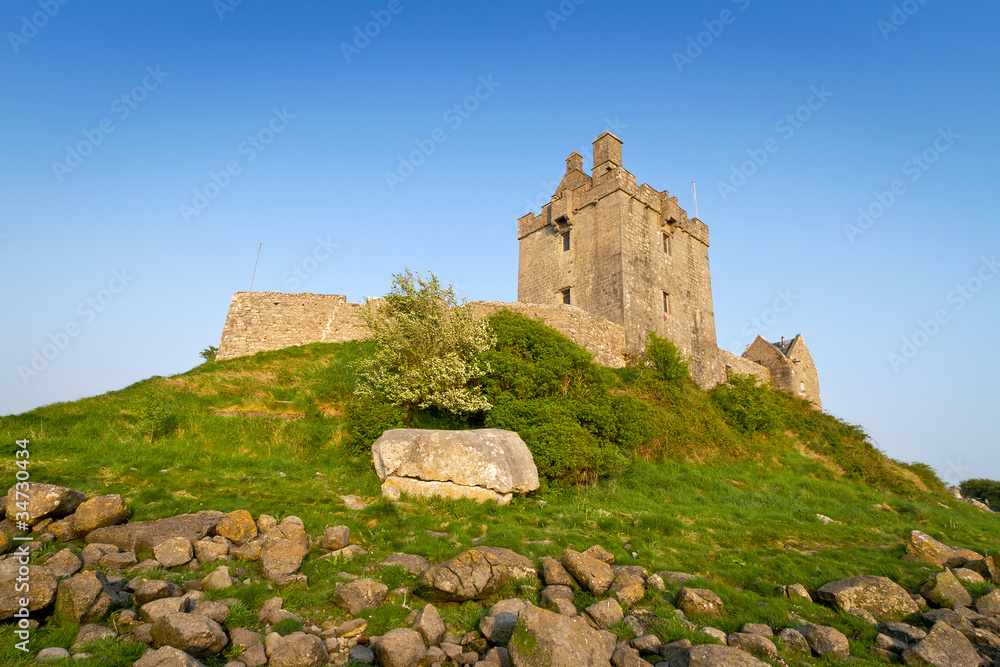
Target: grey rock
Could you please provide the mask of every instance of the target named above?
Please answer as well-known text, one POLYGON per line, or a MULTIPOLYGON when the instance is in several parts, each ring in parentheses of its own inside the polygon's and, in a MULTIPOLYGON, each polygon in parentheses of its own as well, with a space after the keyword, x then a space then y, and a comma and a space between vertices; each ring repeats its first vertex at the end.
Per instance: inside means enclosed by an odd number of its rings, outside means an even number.
POLYGON ((495 645, 506 646, 510 639, 516 626, 518 614, 525 608, 532 606, 526 599, 512 598, 499 601, 493 605, 481 621, 479 627, 484 637, 495 645))
POLYGON ((644 579, 628 571, 619 571, 615 576, 614 580, 608 591, 619 603, 625 606, 630 606, 642 600, 645 596, 644 579))
POLYGON ((820 600, 826 602, 843 611, 848 612, 855 609, 861 609, 868 612, 880 621, 890 620, 895 617, 915 613, 920 610, 909 596, 908 592, 889 578, 865 575, 853 577, 828 583, 818 589, 817 596, 820 600))
POLYGON ((432 604, 428 603, 419 612, 412 626, 413 629, 419 633, 427 645, 431 645, 439 643, 445 632, 445 626, 436 607, 432 604))
POLYGON ((494 557, 507 568, 511 579, 537 579, 537 572, 535 567, 531 560, 509 549, 499 547, 479 546, 474 548, 470 551, 475 552, 487 553, 494 557))
MULTIPOLYGON (((20 564, 16 558, 9 558, 0 563, 0 620, 12 618, 15 612, 21 610, 20 599, 24 593, 16 591, 16 587, 20 564)), ((56 597, 58 583, 56 578, 43 566, 28 565, 29 571, 28 577, 30 581, 29 611, 34 612, 47 608, 56 597)))
POLYGON ((82 649, 87 642, 108 638, 113 638, 117 637, 117 633, 114 629, 95 624, 86 624, 81 627, 78 632, 71 647, 73 651, 78 651, 82 649))
POLYGON ((929 575, 919 586, 918 593, 936 606, 953 608, 970 606, 973 601, 972 597, 951 571, 947 570, 929 575))
POLYGON ((80 504, 73 515, 73 527, 78 534, 84 535, 99 528, 120 524, 126 521, 131 516, 131 512, 124 502, 121 496, 117 494, 97 496, 80 504))
POLYGON ((914 530, 910 536, 903 559, 910 562, 926 562, 942 567, 952 563, 961 565, 970 560, 974 561, 983 558, 980 554, 970 550, 948 546, 932 538, 923 532, 914 530))
POLYGON ((624 614, 620 605, 616 599, 612 598, 608 598, 594 603, 586 607, 585 611, 587 615, 599 629, 606 629, 624 619, 624 614))
POLYGON ((583 552, 582 553, 583 555, 606 563, 610 565, 614 563, 615 558, 613 554, 612 554, 600 545, 594 545, 583 552))
POLYGON ((781 640, 790 651, 809 654, 812 652, 809 644, 805 637, 799 632, 792 628, 787 628, 780 631, 777 638, 781 640))
POLYGON ((183 515, 152 521, 133 521, 126 524, 99 528, 87 534, 85 540, 88 544, 95 543, 113 544, 126 551, 153 550, 160 543, 174 537, 185 537, 191 544, 207 536, 225 515, 221 512, 205 510, 194 514, 183 515))
POLYGON ((683 572, 673 571, 657 571, 655 574, 661 578, 664 582, 671 581, 683 584, 691 580, 699 578, 695 575, 683 572))
POLYGON ((952 627, 960 631, 974 628, 970 619, 954 610, 945 608, 926 612, 922 615, 924 624, 931 627, 939 621, 943 621, 952 627))
POLYGON ((27 488, 22 488, 15 491, 16 487, 11 487, 6 498, 6 516, 15 517, 19 514, 27 514, 27 518, 21 517, 19 519, 32 526, 47 518, 59 519, 73 513, 84 500, 84 494, 77 490, 55 485, 32 482, 27 482, 27 488), (18 507, 18 503, 26 503, 26 506, 18 507))
POLYGON ((228 643, 228 638, 218 623, 204 616, 184 613, 169 613, 160 617, 153 625, 151 632, 152 639, 157 647, 170 646, 181 650, 195 657, 209 657, 222 651, 228 643))
POLYGON ((420 634, 410 628, 396 628, 388 632, 377 641, 374 649, 376 656, 382 667, 411 667, 418 664, 425 658, 426 648, 420 634))
POLYGON ((725 646, 706 644, 689 648, 676 652, 667 663, 669 667, 763 667, 768 664, 738 649, 725 646))
POLYGON ((521 438, 515 433, 498 429, 486 429, 454 431, 411 429, 393 429, 385 432, 371 447, 377 475, 383 481, 391 476, 428 481, 450 482, 464 487, 480 487, 504 494, 515 492, 524 493, 537 489, 539 485, 537 470, 530 452, 521 438))
POLYGON ((603 595, 610 587, 615 577, 609 564, 584 555, 571 549, 567 549, 562 553, 561 564, 574 578, 581 586, 598 596, 603 595))
POLYGON ((615 667, 653 667, 650 663, 640 657, 639 651, 623 643, 616 646, 611 659, 611 664, 615 667))
POLYGON ((913 665, 932 665, 936 667, 980 667, 982 659, 965 636, 944 622, 937 622, 927 637, 921 640, 914 646, 901 655, 905 663, 913 665))
POLYGON ((392 554, 388 557, 379 563, 379 567, 390 567, 397 566, 402 567, 414 576, 419 576, 431 567, 428 560, 421 556, 396 552, 392 554))
POLYGON ((350 539, 350 530, 348 526, 340 525, 336 526, 326 526, 321 544, 323 549, 330 551, 336 551, 348 546, 350 539))
POLYGON ((547 556, 542 559, 542 576, 544 583, 548 586, 556 585, 567 586, 572 586, 576 584, 574 579, 558 560, 547 556))
POLYGON ((909 648, 909 645, 905 642, 887 635, 883 633, 879 633, 875 639, 875 646, 880 649, 894 653, 900 654, 909 648))
POLYGON ((207 617, 216 622, 222 624, 228 616, 229 608, 227 604, 219 601, 199 600, 190 613, 207 617))
POLYGON ((157 544, 153 550, 155 559, 165 568, 170 568, 186 564, 192 560, 194 553, 191 541, 182 536, 176 536, 165 539, 157 544))
POLYGON ((368 646, 356 645, 350 649, 350 657, 351 661, 365 665, 373 665, 375 662, 375 653, 368 646))
POLYGON ((388 589, 385 585, 368 578, 364 578, 340 586, 333 594, 332 601, 338 606, 347 610, 350 614, 355 615, 363 609, 381 605, 387 597, 388 589))
POLYGON ((519 613, 514 634, 507 647, 513 667, 578 667, 582 666, 597 667, 607 667, 615 648, 614 637, 593 629, 582 618, 573 618, 546 611, 532 606, 524 609, 519 613))
POLYGON ((98 543, 93 543, 84 547, 80 554, 84 568, 90 568, 99 564, 102 558, 109 554, 118 553, 122 550, 115 545, 98 543))
POLYGON ((687 614, 694 613, 708 615, 717 615, 722 613, 723 609, 723 602, 719 596, 711 590, 705 589, 697 589, 682 587, 679 591, 675 605, 687 614))
POLYGON ((177 585, 160 580, 150 580, 142 583, 137 587, 134 593, 134 603, 136 607, 141 607, 148 603, 159 599, 179 596, 182 590, 177 585))
POLYGON ((229 548, 227 544, 203 539, 194 543, 194 550, 195 558, 201 563, 208 563, 225 558, 229 552, 229 548))
POLYGON ((744 623, 740 630, 743 633, 754 634, 767 637, 770 637, 774 635, 773 630, 768 625, 757 623, 751 623, 744 623))
POLYGON ((994 660, 1000 659, 1000 637, 993 633, 983 629, 977 628, 962 634, 969 640, 980 654, 994 660))
POLYGON ((847 637, 837 629, 827 626, 809 624, 795 628, 807 641, 814 655, 821 657, 831 656, 836 658, 847 659, 851 653, 847 637))
POLYGON ((975 607, 977 612, 985 616, 1000 616, 1000 590, 994 589, 979 598, 975 601, 975 607))
POLYGON ((70 652, 64 648, 56 647, 51 647, 40 650, 36 656, 35 661, 39 664, 49 664, 68 659, 71 657, 70 652))
POLYGON ((101 558, 100 563, 101 567, 109 569, 126 569, 136 565, 138 561, 135 554, 130 552, 121 552, 108 554, 101 558))
POLYGON ((202 663, 186 653, 173 647, 166 646, 157 650, 147 651, 139 660, 135 662, 134 667, 205 667, 202 663))
POLYGON ((186 612, 189 608, 189 600, 179 597, 166 597, 156 599, 146 603, 140 607, 139 613, 143 621, 150 623, 154 623, 162 617, 169 614, 186 612))
POLYGON ((214 528, 215 533, 235 545, 240 546, 258 538, 258 527, 247 510, 237 510, 225 515, 214 528))
POLYGON ((892 638, 907 644, 913 644, 928 636, 925 631, 908 624, 899 622, 883 622, 877 627, 884 633, 892 638))
POLYGON ((44 569, 57 578, 64 578, 70 576, 78 572, 83 566, 83 560, 77 555, 67 548, 62 550, 55 554, 44 564, 44 569))
POLYGON ((462 601, 482 599, 498 592, 510 577, 510 571, 497 556, 487 551, 473 549, 432 567, 423 573, 418 581, 416 593, 425 599, 447 601, 462 601))
POLYGON ((56 602, 56 611, 64 617, 80 623, 98 622, 108 615, 119 602, 119 595, 117 590, 110 586, 104 573, 91 571, 76 574, 71 578, 59 581, 56 602))
POLYGON ((767 637, 757 634, 744 633, 740 632, 727 635, 727 645, 763 659, 776 661, 779 657, 777 649, 772 641, 767 637))
POLYGON ((324 643, 319 637, 301 632, 297 632, 290 635, 282 637, 271 652, 268 663, 269 667, 321 667, 329 662, 330 656, 324 643))
POLYGON ((710 626, 706 626, 698 629, 698 632, 710 636, 717 640, 721 645, 728 645, 728 636, 723 630, 710 626))
POLYGON ((202 590, 207 591, 211 591, 220 590, 232 586, 235 582, 231 575, 228 567, 224 566, 220 566, 202 580, 201 585, 202 590))

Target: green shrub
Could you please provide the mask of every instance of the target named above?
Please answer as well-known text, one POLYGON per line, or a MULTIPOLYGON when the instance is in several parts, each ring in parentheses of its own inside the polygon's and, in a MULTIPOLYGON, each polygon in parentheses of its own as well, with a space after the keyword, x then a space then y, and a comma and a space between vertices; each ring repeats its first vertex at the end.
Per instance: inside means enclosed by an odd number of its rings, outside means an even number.
POLYGON ((289 635, 303 630, 303 626, 302 622, 294 618, 286 618, 273 626, 271 630, 283 636, 289 635))
POLYGON ((650 330, 645 347, 646 360, 652 364, 656 371, 658 378, 669 386, 679 386, 689 375, 689 362, 681 353, 674 343, 665 338, 660 337, 650 330))
POLYGON ((135 401, 132 411, 137 420, 136 426, 139 433, 146 441, 150 442, 176 429, 177 423, 177 417, 169 412, 159 399, 151 393, 146 393, 135 401))
POLYGON ((370 450, 372 444, 384 431, 405 426, 403 420, 405 411, 402 407, 393 405, 386 401, 372 396, 356 396, 346 403, 347 426, 344 444, 354 455, 363 455, 370 450))
POLYGON ((774 397, 774 392, 769 385, 760 385, 754 376, 736 374, 712 390, 711 394, 714 402, 722 409, 726 422, 733 428, 745 434, 769 433, 779 426, 780 420, 774 397))
POLYGON ((987 502, 992 508, 996 508, 1000 507, 1000 482, 992 480, 979 478, 967 480, 961 483, 960 489, 964 497, 976 499, 987 502))

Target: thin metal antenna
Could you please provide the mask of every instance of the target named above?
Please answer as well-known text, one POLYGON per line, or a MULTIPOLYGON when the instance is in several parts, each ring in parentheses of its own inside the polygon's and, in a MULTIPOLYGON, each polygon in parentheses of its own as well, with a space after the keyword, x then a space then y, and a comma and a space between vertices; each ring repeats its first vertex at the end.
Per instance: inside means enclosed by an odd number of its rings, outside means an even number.
POLYGON ((257 256, 251 281, 250 290, 248 291, 252 292, 253 282, 254 282, 257 265, 259 261, 259 257, 262 245, 262 241, 259 245, 257 256))
POLYGON ((695 181, 692 181, 693 192, 694 202, 695 218, 698 219, 697 195, 695 181))

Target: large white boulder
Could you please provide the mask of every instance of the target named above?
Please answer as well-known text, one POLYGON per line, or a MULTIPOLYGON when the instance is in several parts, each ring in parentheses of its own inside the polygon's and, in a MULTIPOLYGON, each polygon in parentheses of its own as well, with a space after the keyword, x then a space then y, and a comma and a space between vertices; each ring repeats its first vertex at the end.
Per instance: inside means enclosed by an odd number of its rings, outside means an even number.
POLYGON ((383 482, 383 495, 396 496, 402 491, 416 495, 441 495, 447 497, 470 497, 480 501, 491 499, 501 503, 509 502, 512 493, 524 493, 537 489, 539 485, 537 470, 530 451, 517 433, 498 429, 458 430, 393 429, 385 432, 372 446, 373 458, 377 474, 383 482))

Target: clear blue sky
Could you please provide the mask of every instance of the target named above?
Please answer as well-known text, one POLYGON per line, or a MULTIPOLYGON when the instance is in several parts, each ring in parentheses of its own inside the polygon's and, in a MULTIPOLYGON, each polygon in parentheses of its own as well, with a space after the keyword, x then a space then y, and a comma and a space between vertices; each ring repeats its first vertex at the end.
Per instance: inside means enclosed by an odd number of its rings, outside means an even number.
POLYGON ((889 456, 928 462, 949 482, 980 475, 1000 479, 997 397, 1000 282, 994 260, 1000 250, 996 208, 1000 63, 1000 6, 977 1, 829 2, 505 2, 501 3, 184 1, 158 3, 6 0, 0 7, 0 268, 3 344, 0 348, 0 415, 116 389, 149 376, 179 373, 199 363, 199 350, 218 344, 231 294, 248 288, 259 243, 264 243, 253 289, 346 294, 351 301, 382 294, 402 267, 436 272, 469 299, 516 300, 516 218, 544 201, 563 172, 565 156, 589 144, 608 127, 624 141, 624 166, 657 189, 669 189, 692 211, 691 181, 697 181, 699 213, 712 232, 711 262, 719 345, 738 351, 759 332, 771 339, 803 333, 816 360, 826 410, 865 427, 889 456), (23 374, 48 343, 50 358, 36 376, 23 374))

